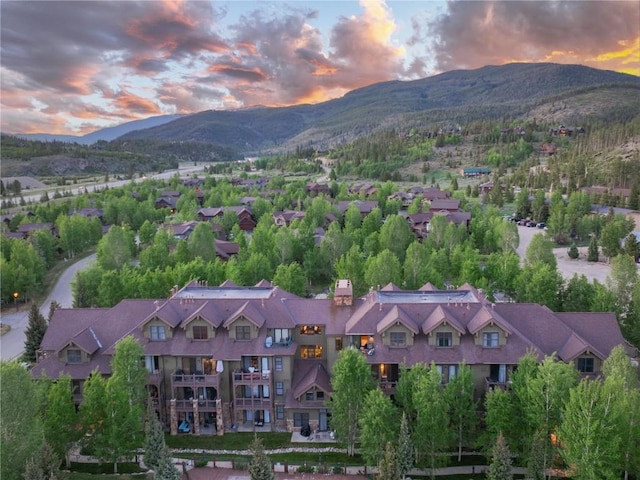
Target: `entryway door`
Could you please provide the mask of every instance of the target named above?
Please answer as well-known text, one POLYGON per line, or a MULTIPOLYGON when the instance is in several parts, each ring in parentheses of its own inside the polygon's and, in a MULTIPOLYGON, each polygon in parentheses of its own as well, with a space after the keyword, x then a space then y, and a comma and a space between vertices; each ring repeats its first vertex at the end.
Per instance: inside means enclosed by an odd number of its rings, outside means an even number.
POLYGON ((327 418, 327 414, 326 410, 321 410, 319 413, 319 430, 322 431, 326 431, 328 428, 327 418))

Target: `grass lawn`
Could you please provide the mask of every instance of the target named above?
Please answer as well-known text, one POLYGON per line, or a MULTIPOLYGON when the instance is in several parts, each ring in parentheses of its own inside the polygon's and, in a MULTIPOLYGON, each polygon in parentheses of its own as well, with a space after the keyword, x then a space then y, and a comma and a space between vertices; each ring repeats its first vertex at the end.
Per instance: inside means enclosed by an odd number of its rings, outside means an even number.
MULTIPOLYGON (((122 479, 127 478, 131 478, 131 475, 127 476, 122 474, 144 473, 147 470, 142 470, 136 463, 126 462, 122 463, 118 463, 118 475, 113 475, 113 464, 109 463, 81 463, 71 462, 71 475, 79 475, 79 477, 69 477, 74 479, 81 478, 92 478, 92 475, 97 474, 113 476, 122 479)), ((138 474, 134 478, 141 478, 138 474)))

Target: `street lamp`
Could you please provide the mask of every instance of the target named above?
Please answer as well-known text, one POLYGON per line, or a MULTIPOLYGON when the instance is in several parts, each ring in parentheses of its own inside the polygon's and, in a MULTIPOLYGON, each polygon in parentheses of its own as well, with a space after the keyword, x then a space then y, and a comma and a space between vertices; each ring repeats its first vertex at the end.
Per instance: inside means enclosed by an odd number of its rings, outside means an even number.
POLYGON ((13 293, 14 303, 16 310, 18 310, 17 302, 18 296, 19 298, 19 294, 17 291, 13 293))

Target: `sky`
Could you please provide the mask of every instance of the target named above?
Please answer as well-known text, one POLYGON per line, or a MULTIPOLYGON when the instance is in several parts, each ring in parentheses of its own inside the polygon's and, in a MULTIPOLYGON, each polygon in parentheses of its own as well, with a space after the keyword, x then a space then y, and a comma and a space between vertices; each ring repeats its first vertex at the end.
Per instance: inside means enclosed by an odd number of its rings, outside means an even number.
POLYGON ((392 80, 415 80, 447 71, 518 62, 551 62, 576 64, 640 75, 640 6, 637 1, 580 1, 433 0, 419 1, 370 0, 262 1, 166 1, 160 0, 132 1, 19 1, 1 0, 0 5, 0 128, 3 133, 44 133, 81 135, 106 127, 153 116, 263 106, 285 106, 326 101, 370 84, 392 80))

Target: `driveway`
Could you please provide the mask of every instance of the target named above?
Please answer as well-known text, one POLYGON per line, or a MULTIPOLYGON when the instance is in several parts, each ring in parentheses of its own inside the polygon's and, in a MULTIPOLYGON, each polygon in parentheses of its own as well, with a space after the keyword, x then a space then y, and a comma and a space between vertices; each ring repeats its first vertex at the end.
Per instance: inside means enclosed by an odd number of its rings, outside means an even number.
MULTIPOLYGON (((25 338, 25 333, 28 323, 28 317, 29 309, 11 314, 10 309, 2 313, 0 321, 11 326, 11 330, 0 338, 0 358, 3 360, 11 360, 20 356, 24 349, 25 338)), ((53 289, 41 306, 40 311, 46 319, 48 317, 50 305, 53 300, 57 301, 62 307, 68 308, 72 307, 73 298, 71 284, 77 272, 87 267, 96 260, 96 255, 93 254, 72 264, 62 273, 53 289)))
MULTIPOLYGON (((554 253, 556 257, 558 270, 566 280, 572 278, 574 274, 583 275, 591 282, 594 280, 604 284, 610 271, 610 265, 603 262, 587 262, 586 257, 587 247, 580 247, 580 255, 578 259, 573 259, 569 258, 568 253, 569 246, 554 248, 554 253)), ((517 226, 520 239, 520 243, 516 251, 523 262, 526 255, 526 250, 534 235, 547 235, 544 231, 535 227, 517 226)))

